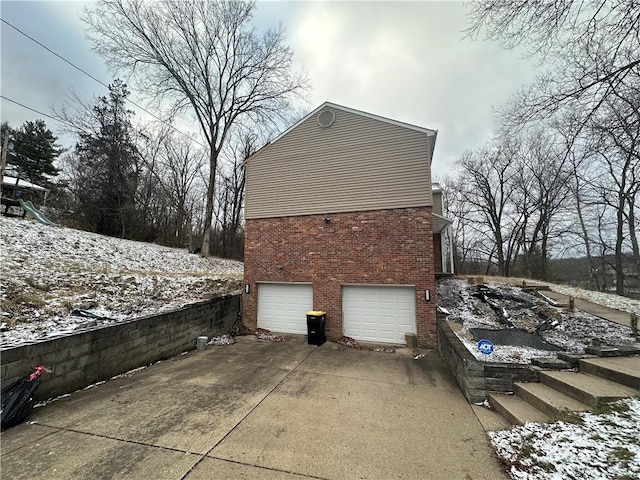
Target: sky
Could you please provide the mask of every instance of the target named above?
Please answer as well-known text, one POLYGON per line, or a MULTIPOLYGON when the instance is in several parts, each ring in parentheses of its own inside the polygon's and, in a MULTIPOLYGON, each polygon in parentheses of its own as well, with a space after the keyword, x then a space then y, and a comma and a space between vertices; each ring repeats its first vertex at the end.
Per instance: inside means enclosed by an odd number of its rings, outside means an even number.
MULTIPOLYGON (((463 30, 468 26, 465 5, 460 2, 364 2, 259 1, 254 16, 255 27, 261 30, 281 24, 286 28, 288 45, 294 50, 294 69, 305 71, 311 82, 311 89, 306 95, 307 104, 300 106, 309 110, 326 101, 439 131, 432 167, 434 176, 441 179, 454 173, 456 160, 467 150, 478 148, 489 138, 495 126, 493 108, 504 103, 524 85, 535 79, 535 63, 516 52, 504 50, 498 43, 464 38, 463 30)), ((72 92, 87 102, 107 93, 105 88, 2 22, 1 26, 1 95, 47 114, 58 108, 72 92)), ((93 6, 90 2, 28 1, 0 1, 0 17, 108 85, 117 75, 108 71, 101 58, 91 51, 91 44, 79 15, 83 8, 93 6)), ((0 118, 14 127, 43 116, 1 99, 0 118)), ((74 139, 63 134, 59 124, 45 117, 46 124, 59 135, 62 146, 71 147, 74 139)), ((198 135, 197 124, 183 124, 179 127, 188 134, 198 135)), ((145 96, 134 90, 130 98, 141 105, 145 96)))

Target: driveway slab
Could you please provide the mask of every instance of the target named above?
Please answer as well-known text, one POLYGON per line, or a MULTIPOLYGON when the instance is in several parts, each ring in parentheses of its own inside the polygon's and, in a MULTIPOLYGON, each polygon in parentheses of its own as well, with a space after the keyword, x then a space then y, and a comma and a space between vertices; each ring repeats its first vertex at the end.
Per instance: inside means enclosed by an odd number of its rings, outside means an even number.
POLYGON ((30 420, 52 427, 74 430, 129 441, 203 454, 211 448, 286 376, 289 370, 243 363, 221 365, 216 354, 208 355, 193 353, 161 364, 158 368, 149 368, 139 372, 129 378, 119 378, 61 400, 45 408, 38 408, 30 415, 30 420), (93 408, 84 408, 89 403, 93 408))
POLYGON ((443 367, 436 352, 426 351, 416 360, 411 351, 401 349, 395 354, 354 351, 330 343, 319 347, 307 345, 305 337, 292 337, 288 342, 274 343, 241 336, 235 345, 188 353, 76 393, 35 409, 26 423, 3 432, 0 437, 2 478, 90 478, 183 480, 227 478, 281 479, 312 478, 336 479, 361 478, 425 478, 450 479, 504 478, 476 416, 443 367))
POLYGON ((38 440, 31 448, 19 449, 1 456, 2 478, 22 480, 44 479, 48 480, 97 479, 110 478, 127 480, 150 479, 172 479, 182 478, 199 459, 197 455, 115 440, 98 436, 62 430, 38 440))
POLYGON ((341 357, 346 364, 357 355, 361 376, 346 366, 343 370, 336 365, 337 374, 306 372, 303 366, 290 374, 272 394, 266 399, 222 442, 208 455, 234 461, 329 479, 394 478, 426 478, 453 479, 499 477, 503 474, 490 453, 484 431, 462 395, 452 390, 445 378, 426 382, 428 376, 410 375, 415 361, 410 358, 387 358, 382 354, 324 349, 320 348, 302 364, 306 367, 311 358, 329 356, 331 365, 341 357), (356 378, 381 370, 386 371, 382 379, 364 380, 356 378), (431 383, 435 386, 418 387, 406 384, 412 379, 420 379, 420 383, 431 383), (348 371, 354 376, 339 375, 348 371))
POLYGON ((393 354, 347 349, 336 344, 328 343, 310 354, 306 360, 295 370, 311 372, 361 380, 368 380, 397 385, 420 386, 458 391, 457 386, 451 382, 449 375, 439 357, 437 350, 416 350, 420 358, 415 358, 414 351, 407 349, 399 349, 393 354))
POLYGON ((278 470, 270 469, 210 458, 204 458, 185 478, 185 480, 213 480, 218 479, 223 480, 227 479, 242 480, 304 480, 310 477, 304 476, 278 470))

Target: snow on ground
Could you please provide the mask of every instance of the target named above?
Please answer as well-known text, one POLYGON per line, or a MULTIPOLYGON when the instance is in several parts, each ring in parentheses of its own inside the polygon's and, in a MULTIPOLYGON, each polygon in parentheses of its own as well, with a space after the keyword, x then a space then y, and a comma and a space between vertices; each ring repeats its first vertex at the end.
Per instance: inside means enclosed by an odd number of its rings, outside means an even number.
MULTIPOLYGON (((494 345, 494 352, 488 356, 481 353, 469 329, 473 328, 506 329, 505 325, 499 321, 497 315, 488 305, 471 295, 469 288, 473 286, 463 279, 449 279, 438 283, 438 305, 446 308, 449 312, 448 319, 453 330, 476 359, 483 361, 526 364, 534 357, 555 357, 556 353, 524 346, 494 345)), ((539 298, 532 295, 515 286, 486 282, 487 285, 504 293, 524 298, 532 302, 549 317, 557 321, 555 326, 541 334, 544 340, 570 352, 583 353, 585 347, 592 344, 595 339, 605 345, 624 345, 634 343, 630 328, 606 320, 580 311, 568 312, 561 308, 549 305, 539 298)), ((518 328, 532 332, 541 321, 536 314, 524 309, 508 310, 510 318, 518 328)))
MULTIPOLYGON (((547 424, 531 423, 488 434, 498 457, 507 468, 511 478, 517 480, 623 480, 640 479, 640 398, 630 398, 601 408, 597 413, 567 414, 565 420, 547 424)), ((487 357, 479 352, 468 328, 507 329, 492 309, 469 292, 470 285, 466 280, 452 279, 438 283, 438 303, 449 311, 448 320, 453 330, 477 359, 510 363, 529 363, 531 357, 555 356, 555 352, 547 352, 531 348, 496 345, 494 353, 487 357)), ((557 321, 556 327, 541 333, 547 342, 564 347, 567 351, 580 352, 595 338, 608 345, 633 343, 630 328, 579 311, 567 312, 560 308, 550 306, 540 299, 514 286, 492 283, 486 283, 504 294, 510 294, 533 301, 547 316, 557 321)), ((553 285, 552 290, 623 310, 634 311, 634 300, 627 301, 616 296, 589 292, 553 285)), ((509 317, 520 329, 529 330, 540 322, 538 318, 518 309, 508 309, 509 317)))
POLYGON ((640 415, 640 398, 631 398, 609 405, 609 412, 599 414, 585 413, 577 414, 571 423, 563 421, 547 424, 529 423, 506 430, 489 432, 490 439, 499 457, 508 468, 511 478, 521 480, 559 480, 570 479, 593 480, 628 480, 640 478, 640 431, 637 426, 640 415))
POLYGON ((189 253, 185 250, 103 236, 68 228, 46 226, 30 220, 0 216, 0 276, 1 280, 0 301, 0 347, 9 346, 50 336, 64 334, 88 326, 112 323, 179 307, 218 294, 235 291, 240 288, 243 269, 242 262, 216 258, 204 258, 189 253), (72 310, 85 310, 102 318, 70 316, 72 310))
POLYGON ((554 284, 549 284, 551 290, 564 295, 571 296, 589 301, 593 303, 623 311, 640 315, 640 300, 632 299, 613 294, 587 290, 580 288, 554 284))
POLYGON ((494 282, 499 283, 514 284, 520 284, 524 281, 529 285, 533 285, 538 284, 547 286, 553 291, 565 295, 589 301, 596 304, 623 311, 640 315, 640 300, 624 297, 611 293, 601 292, 589 290, 578 287, 531 280, 527 279, 511 277, 488 277, 494 282))

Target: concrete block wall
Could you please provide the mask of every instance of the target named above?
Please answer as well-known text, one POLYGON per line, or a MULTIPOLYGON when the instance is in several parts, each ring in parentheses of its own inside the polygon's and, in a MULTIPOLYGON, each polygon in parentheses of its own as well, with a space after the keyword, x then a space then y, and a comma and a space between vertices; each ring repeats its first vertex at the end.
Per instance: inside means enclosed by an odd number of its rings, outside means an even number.
POLYGON ((539 370, 529 365, 496 363, 477 360, 455 334, 449 325, 444 315, 438 314, 437 326, 438 336, 438 347, 440 355, 444 363, 449 369, 456 382, 470 403, 479 403, 486 399, 489 392, 513 392, 513 382, 535 382, 539 380, 539 370))
POLYGON ((146 316, 110 326, 98 327, 70 335, 30 343, 0 350, 1 383, 4 388, 31 371, 31 366, 44 365, 52 372, 43 374, 41 383, 36 392, 36 398, 40 400, 66 394, 138 367, 171 357, 195 348, 197 336, 214 336, 228 333, 240 311, 241 295, 228 295, 198 302, 177 310, 146 316))
POLYGON ((244 282, 250 285, 250 293, 243 295, 243 318, 247 326, 255 328, 257 323, 257 282, 301 282, 313 284, 313 309, 327 311, 326 333, 329 339, 335 341, 342 337, 342 286, 352 284, 401 285, 415 286, 418 346, 436 349, 435 300, 436 288, 431 207, 409 208, 246 220, 245 232, 244 282), (424 290, 431 290, 431 301, 425 301, 424 290))

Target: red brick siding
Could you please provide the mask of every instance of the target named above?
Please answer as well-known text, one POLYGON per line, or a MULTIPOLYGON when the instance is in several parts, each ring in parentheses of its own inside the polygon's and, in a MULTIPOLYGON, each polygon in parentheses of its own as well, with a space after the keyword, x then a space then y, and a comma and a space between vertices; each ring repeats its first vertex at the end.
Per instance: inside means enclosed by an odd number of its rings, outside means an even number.
POLYGON ((431 207, 360 212, 247 220, 245 234, 244 282, 250 285, 250 294, 244 294, 243 318, 247 326, 255 327, 257 322, 257 282, 313 282, 314 309, 327 311, 327 335, 330 340, 337 340, 342 334, 342 284, 382 284, 415 285, 418 344, 422 347, 433 348, 437 347, 435 304, 436 292, 431 207), (431 291, 431 302, 424 299, 425 288, 431 291))
POLYGON ((442 263, 441 240, 441 233, 437 233, 433 235, 433 243, 434 257, 435 273, 443 273, 442 263))

